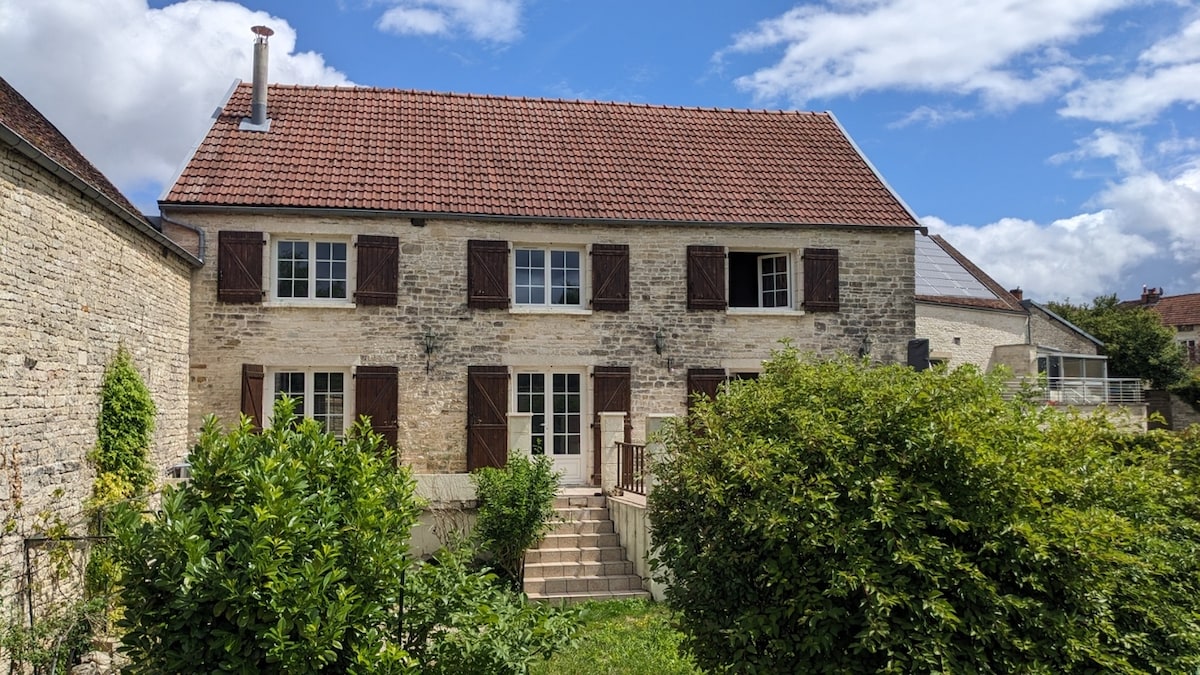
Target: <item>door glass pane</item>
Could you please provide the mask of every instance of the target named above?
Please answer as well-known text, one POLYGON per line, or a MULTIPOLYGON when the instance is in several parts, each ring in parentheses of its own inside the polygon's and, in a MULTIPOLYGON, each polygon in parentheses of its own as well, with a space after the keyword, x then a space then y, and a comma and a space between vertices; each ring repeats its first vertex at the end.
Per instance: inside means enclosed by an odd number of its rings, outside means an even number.
POLYGON ((312 416, 315 420, 321 423, 326 432, 341 436, 344 431, 344 374, 339 372, 330 373, 314 373, 313 409, 312 416))
POLYGON ((557 455, 578 455, 581 451, 581 432, 582 424, 581 407, 582 403, 581 386, 581 376, 576 373, 555 373, 552 378, 553 392, 553 453, 557 455))
POLYGON ((275 376, 274 399, 278 401, 286 396, 295 400, 294 413, 297 418, 305 416, 305 374, 301 372, 277 372, 275 376))
POLYGON ((517 394, 517 412, 532 413, 532 454, 544 454, 545 442, 545 375, 540 373, 518 373, 516 378, 517 394))

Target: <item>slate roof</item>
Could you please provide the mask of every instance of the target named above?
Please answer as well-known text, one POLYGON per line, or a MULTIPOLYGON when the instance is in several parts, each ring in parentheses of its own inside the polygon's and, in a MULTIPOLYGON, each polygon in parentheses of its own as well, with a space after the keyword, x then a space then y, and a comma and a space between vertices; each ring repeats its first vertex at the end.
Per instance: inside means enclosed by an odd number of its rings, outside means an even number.
POLYGON ((918 281, 916 300, 929 303, 1020 312, 1026 312, 1020 301, 1012 294, 1006 290, 939 235, 924 236, 918 232, 918 252, 915 262, 915 275, 918 281), (921 255, 922 243, 927 249, 930 241, 948 257, 949 263, 932 255, 921 255))
POLYGON ((18 136, 46 157, 70 172, 134 217, 145 220, 138 209, 94 166, 74 147, 72 143, 27 100, 6 81, 0 77, 0 124, 18 136))
POLYGON ((618 103, 516 98, 385 89, 271 85, 268 93, 269 131, 239 131, 239 122, 249 114, 251 85, 240 84, 161 204, 383 210, 392 212, 577 220, 866 225, 912 229, 919 226, 912 214, 883 181, 829 113, 687 108, 618 103))

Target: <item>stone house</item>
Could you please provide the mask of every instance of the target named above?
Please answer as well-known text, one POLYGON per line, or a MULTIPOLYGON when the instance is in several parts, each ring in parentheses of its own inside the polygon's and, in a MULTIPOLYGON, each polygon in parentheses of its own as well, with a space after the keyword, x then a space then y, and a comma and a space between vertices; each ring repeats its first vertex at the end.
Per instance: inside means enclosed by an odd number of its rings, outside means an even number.
POLYGON ((193 273, 189 429, 213 412, 228 424, 243 412, 259 424, 268 423, 273 399, 288 393, 306 414, 339 431, 364 413, 395 447, 396 459, 423 474, 458 473, 503 462, 510 452, 546 452, 570 485, 608 484, 611 440, 639 440, 658 416, 683 413, 692 392, 713 392, 725 378, 752 375, 782 340, 820 354, 869 352, 879 362, 901 362, 914 331, 913 235, 917 222, 829 113, 708 109, 386 90, 241 84, 218 111, 207 134, 160 203, 165 227, 194 228, 206 265, 193 273))
POLYGON ((1142 425, 1145 418, 1145 404, 1139 381, 1109 378, 1102 342, 1041 304, 1024 298, 1019 288, 1009 292, 940 236, 916 234, 915 289, 917 343, 927 350, 928 361, 953 366, 972 364, 984 373, 1003 365, 1015 375, 1014 385, 1043 375, 1046 379, 1044 395, 1047 404, 1070 405, 1086 409, 1102 405, 1127 407, 1136 426, 1142 425))
POLYGON ((96 443, 100 387, 105 369, 122 343, 131 353, 152 394, 159 411, 151 451, 153 464, 161 468, 184 458, 188 445, 188 302, 191 274, 200 262, 162 234, 46 119, 7 82, 0 78, 0 452, 0 584, 5 608, 23 568, 26 539, 59 522, 76 534, 86 534, 81 516, 94 477, 85 455, 96 443))
POLYGON ((1200 309, 1200 293, 1194 293, 1169 296, 1164 296, 1162 288, 1143 288, 1142 294, 1139 300, 1123 302, 1123 306, 1139 306, 1147 308, 1159 315, 1163 325, 1173 328, 1176 333, 1176 339, 1182 347, 1190 364, 1194 366, 1200 365, 1200 309))

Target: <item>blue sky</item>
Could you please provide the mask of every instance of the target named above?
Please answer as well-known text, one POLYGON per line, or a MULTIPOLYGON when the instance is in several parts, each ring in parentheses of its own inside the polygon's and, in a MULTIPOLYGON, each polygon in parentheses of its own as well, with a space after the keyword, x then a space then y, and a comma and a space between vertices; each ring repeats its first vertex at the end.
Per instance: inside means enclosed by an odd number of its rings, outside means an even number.
POLYGON ((1164 287, 1168 295, 1200 291, 1200 4, 1195 0, 829 0, 818 2, 503 0, 243 0, 239 2, 115 0, 0 0, 0 74, 25 95, 142 208, 154 214, 155 200, 203 133, 209 116, 235 78, 250 79, 251 24, 271 25, 271 81, 318 84, 343 84, 517 96, 611 100, 686 106, 832 110, 889 183, 933 232, 940 233, 1001 283, 1037 299, 1084 301, 1106 292, 1136 298, 1143 284, 1164 287))

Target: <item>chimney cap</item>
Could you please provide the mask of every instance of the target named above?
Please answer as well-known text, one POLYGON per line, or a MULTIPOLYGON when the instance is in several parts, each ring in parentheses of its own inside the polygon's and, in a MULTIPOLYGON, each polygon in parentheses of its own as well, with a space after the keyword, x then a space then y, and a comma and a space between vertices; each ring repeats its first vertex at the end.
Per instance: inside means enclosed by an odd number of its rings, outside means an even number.
POLYGON ((258 26, 253 26, 251 30, 255 34, 265 38, 273 35, 274 31, 270 28, 266 26, 260 25, 256 25, 258 26))

